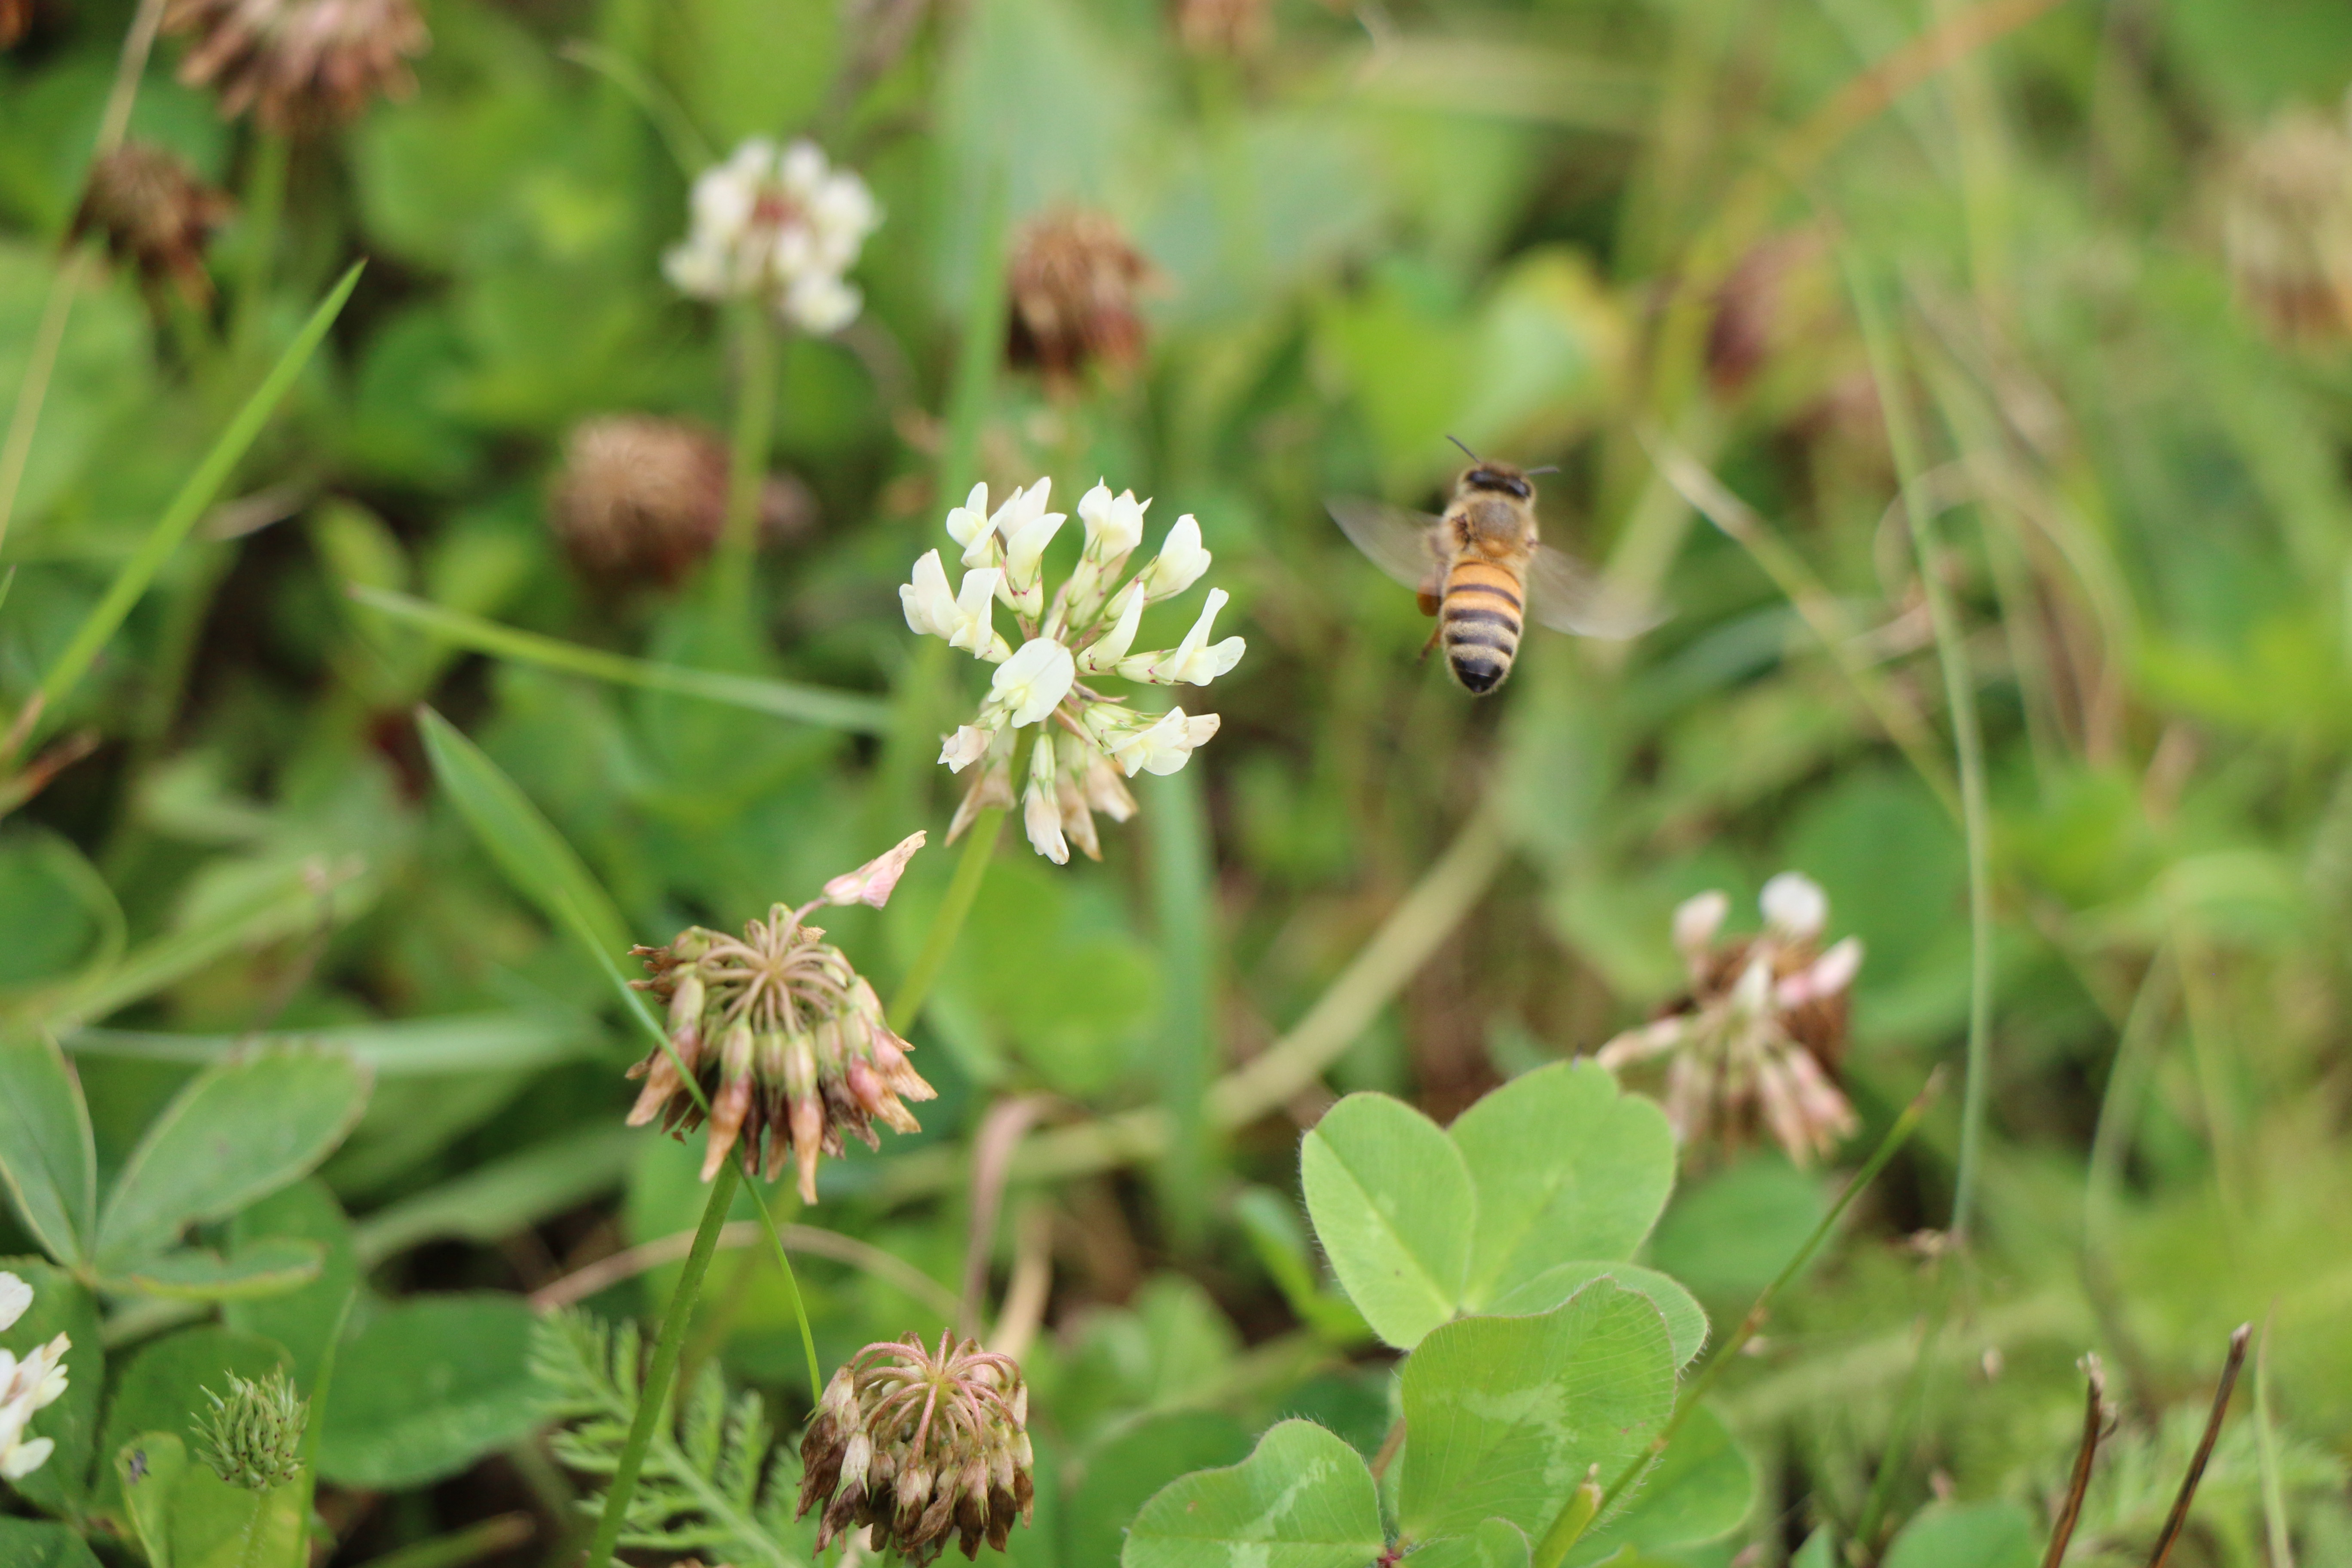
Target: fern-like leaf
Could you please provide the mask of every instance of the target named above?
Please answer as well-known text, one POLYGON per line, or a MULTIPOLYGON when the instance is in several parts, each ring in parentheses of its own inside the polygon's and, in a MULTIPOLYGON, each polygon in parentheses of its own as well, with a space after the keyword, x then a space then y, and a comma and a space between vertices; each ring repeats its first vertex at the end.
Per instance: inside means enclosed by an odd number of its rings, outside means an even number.
MULTIPOLYGON (((789 1446, 779 1446, 758 1394, 746 1391, 730 1397, 719 1369, 707 1365, 679 1405, 658 1423, 630 1502, 621 1540, 627 1546, 698 1553, 707 1559, 775 1568, 802 1568, 813 1561, 814 1524, 799 1525, 792 1518, 800 1466, 789 1446)), ((548 1415, 560 1425, 551 1445, 560 1462, 584 1474, 609 1478, 616 1468, 641 1396, 644 1342, 634 1323, 613 1325, 583 1310, 568 1308, 534 1326, 530 1362, 548 1415)), ((593 1513, 604 1507, 601 1494, 583 1504, 593 1513)))

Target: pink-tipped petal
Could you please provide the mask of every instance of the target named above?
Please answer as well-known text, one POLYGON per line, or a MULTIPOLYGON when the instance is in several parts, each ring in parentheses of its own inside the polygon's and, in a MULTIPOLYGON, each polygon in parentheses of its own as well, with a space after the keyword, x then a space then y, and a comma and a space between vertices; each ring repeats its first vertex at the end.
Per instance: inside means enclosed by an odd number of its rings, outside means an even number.
POLYGON ((830 879, 823 888, 823 900, 831 905, 866 904, 878 909, 886 904, 912 856, 925 845, 927 833, 919 829, 881 856, 853 871, 830 879))

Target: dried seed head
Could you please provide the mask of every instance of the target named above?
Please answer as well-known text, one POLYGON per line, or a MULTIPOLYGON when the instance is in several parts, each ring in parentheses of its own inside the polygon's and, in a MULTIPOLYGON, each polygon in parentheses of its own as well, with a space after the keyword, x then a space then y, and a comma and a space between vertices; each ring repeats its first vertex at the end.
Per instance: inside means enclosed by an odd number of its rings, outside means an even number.
POLYGON ((1178 33, 1186 48, 1198 56, 1246 58, 1260 53, 1271 38, 1267 0, 1176 0, 1175 10, 1178 33))
MULTIPOLYGON (((568 552, 584 572, 614 582, 674 584, 709 554, 723 531, 729 479, 728 450, 715 436, 690 424, 640 414, 593 417, 574 427, 567 442, 563 465, 553 482, 550 520, 568 552)), ((762 539, 772 543, 805 533, 814 522, 816 502, 805 485, 794 477, 775 474, 764 482, 759 506, 762 539)))
POLYGON ((1136 298, 1155 274, 1150 263, 1112 219, 1096 211, 1066 209, 1034 219, 1020 231, 1010 263, 1008 280, 1011 296, 1008 355, 1014 364, 1038 366, 1051 384, 1066 387, 1092 363, 1117 374, 1131 369, 1141 356, 1146 337, 1136 298))
POLYGON ((1846 1043, 1848 992, 1863 957, 1860 942, 1850 937, 1823 951, 1818 943, 1829 914, 1826 897, 1817 884, 1796 873, 1783 873, 1769 881, 1761 900, 1765 929, 1753 938, 1718 938, 1729 902, 1721 892, 1702 893, 1680 906, 1673 932, 1692 977, 1690 993, 1668 1005, 1651 1024, 1618 1036, 1602 1047, 1598 1060, 1610 1068, 1669 1055, 1665 1103, 1669 1117, 1686 1146, 1715 1139, 1730 1148, 1766 1130, 1799 1164, 1830 1153, 1857 1121, 1832 1077, 1846 1043))
POLYGON ((802 1444, 803 1476, 796 1518, 823 1504, 816 1550, 821 1553, 836 1535, 870 1526, 877 1548, 896 1548, 916 1565, 929 1563, 953 1537, 968 1559, 975 1556, 981 1541, 1003 1551, 1015 1519, 1027 1523, 1033 1512, 1034 1480, 1025 1386, 1014 1360, 943 1333, 935 1351, 916 1336, 868 1345, 834 1375, 802 1444))
POLYGON ((412 0, 167 0, 163 28, 193 38, 178 72, 184 84, 215 87, 223 117, 234 118, 252 109, 265 126, 280 132, 318 131, 352 121, 377 96, 405 98, 416 83, 406 61, 425 52, 430 37, 412 0))
POLYGON ((791 1158, 804 1201, 814 1203, 820 1156, 844 1152, 843 1130, 877 1148, 874 1120, 902 1132, 920 1130, 903 1100, 933 1099, 936 1093, 907 1060, 911 1047, 894 1033, 871 986, 805 918, 824 905, 882 904, 925 836, 918 833, 867 865, 829 882, 818 899, 797 910, 777 903, 765 921, 751 921, 740 939, 695 926, 661 948, 637 947, 654 978, 634 984, 666 999, 668 1048, 656 1047, 628 1072, 646 1084, 627 1119, 631 1126, 660 1120, 678 1138, 709 1122, 701 1179, 710 1181, 732 1150, 747 1171, 774 1179, 791 1158))
POLYGON ((2221 180, 2221 246, 2240 299, 2280 338, 2305 341, 2352 335, 2352 110, 2330 116, 2298 108, 2277 116, 2233 161, 2221 180))
POLYGON ((204 183, 172 153, 141 142, 126 142, 92 164, 82 203, 72 224, 74 236, 98 235, 117 261, 132 266, 151 290, 169 279, 190 303, 200 306, 211 300, 212 286, 202 259, 209 237, 235 210, 226 195, 204 183))
POLYGON ((301 1471, 300 1447, 307 1423, 308 1406, 281 1368, 260 1380, 249 1380, 229 1373, 227 1395, 203 1391, 211 1409, 198 1436, 199 1457, 225 1481, 258 1492, 295 1480, 301 1471))

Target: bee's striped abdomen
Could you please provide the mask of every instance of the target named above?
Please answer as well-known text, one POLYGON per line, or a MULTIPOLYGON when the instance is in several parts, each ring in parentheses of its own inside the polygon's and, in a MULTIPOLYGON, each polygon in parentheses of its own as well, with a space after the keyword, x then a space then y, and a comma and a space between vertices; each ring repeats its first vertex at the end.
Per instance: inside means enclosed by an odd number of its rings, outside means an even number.
POLYGON ((1457 561, 1447 576, 1440 611, 1443 639, 1450 666, 1462 686, 1475 693, 1486 693, 1501 683, 1513 663, 1522 629, 1523 595, 1518 577, 1500 566, 1475 558, 1457 561))

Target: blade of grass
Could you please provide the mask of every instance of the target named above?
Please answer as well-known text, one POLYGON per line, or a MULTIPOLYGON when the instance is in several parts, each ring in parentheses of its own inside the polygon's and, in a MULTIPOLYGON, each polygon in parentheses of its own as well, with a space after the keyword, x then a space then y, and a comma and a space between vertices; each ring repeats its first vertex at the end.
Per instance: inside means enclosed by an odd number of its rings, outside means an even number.
POLYGON ((601 1033, 589 1019, 557 1013, 515 1012, 401 1020, 311 1029, 213 1035, 87 1028, 59 1040, 69 1054, 132 1060, 206 1065, 247 1049, 304 1044, 342 1050, 383 1078, 516 1070, 594 1056, 601 1033))
MULTIPOLYGON (((696 1074, 685 1068, 667 1035, 622 973, 614 956, 631 947, 625 922, 600 884, 522 791, 482 752, 438 714, 420 707, 419 722, 434 773, 503 873, 577 942, 604 972, 630 1015, 679 1068, 680 1079, 707 1114, 710 1111, 696 1074)), ((747 1185, 791 1294, 808 1363, 813 1404, 822 1398, 822 1383, 808 1316, 776 1224, 755 1182, 747 1185)), ((694 1289, 698 1290, 703 1270, 690 1267, 668 1315, 690 1318, 694 1289)), ((725 1218, 717 1190, 722 1186, 730 1198, 735 1184, 730 1174, 714 1184, 715 1226, 725 1218)), ((613 1493, 625 1508, 635 1473, 626 1487, 616 1481, 613 1493)), ((633 1433, 632 1447, 641 1464, 645 1439, 633 1433)), ((665 1391, 648 1382, 647 1398, 657 1404, 665 1391)))
POLYGON ((624 685, 688 696, 777 717, 860 732, 881 733, 888 727, 889 705, 881 700, 757 677, 699 669, 635 658, 521 630, 385 589, 351 583, 345 591, 352 600, 465 647, 511 661, 624 685))
POLYGON ((39 690, 50 713, 75 686, 166 562, 210 505, 313 354, 348 300, 366 263, 355 262, 321 302, 185 482, 44 677, 39 690))
POLYGON ((2275 1306, 2267 1313, 2255 1352, 2254 1393, 2258 1456, 2270 1568, 2295 1568, 2278 1457, 2276 1433, 2270 1405, 2268 1352, 2275 1306))
POLYGON ((1990 819, 1982 732, 1958 611, 1940 569, 1940 547, 1933 516, 1920 493, 1923 451, 1906 391, 1906 373, 1875 284, 1850 247, 1840 246, 1840 254, 1868 356, 1896 470, 1916 564, 1929 609, 1958 756, 1966 847, 1971 945, 1970 982, 1960 1132, 1950 1231, 1957 1245, 1967 1246, 1972 1220, 1990 1087, 1990 1027, 1994 988, 1990 819))

